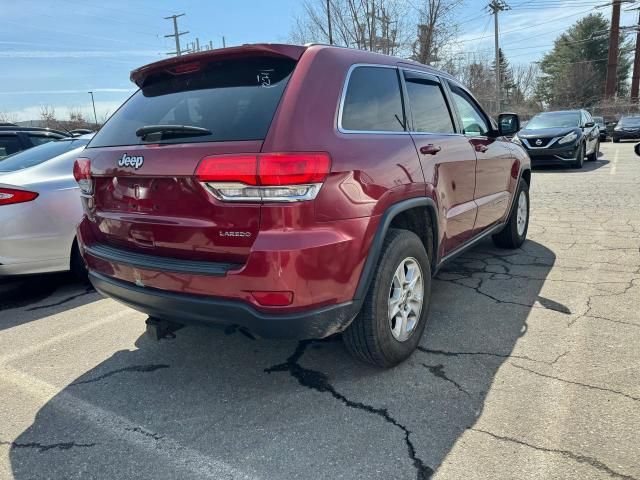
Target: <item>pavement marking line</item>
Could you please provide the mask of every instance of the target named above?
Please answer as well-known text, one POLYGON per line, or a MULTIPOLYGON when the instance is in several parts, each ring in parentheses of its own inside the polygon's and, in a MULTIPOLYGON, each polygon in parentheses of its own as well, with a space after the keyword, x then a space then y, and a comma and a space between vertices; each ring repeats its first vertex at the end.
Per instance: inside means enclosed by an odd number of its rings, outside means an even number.
POLYGON ((612 164, 612 166, 610 172, 611 175, 616 175, 617 165, 619 158, 619 149, 618 147, 615 151, 614 158, 612 164))
POLYGON ((31 346, 11 353, 7 355, 0 356, 0 365, 2 365, 35 352, 55 343, 84 334, 101 326, 119 319, 127 314, 138 313, 134 311, 127 309, 107 316, 99 320, 91 321, 86 324, 69 331, 50 338, 37 344, 31 346))
MULTIPOLYGON (((0 369, 0 382, 11 383, 19 389, 32 396, 41 403, 62 411, 71 418, 80 417, 114 437, 116 441, 125 441, 134 446, 139 447, 151 453, 154 458, 160 457, 168 462, 179 472, 187 470, 197 478, 210 478, 218 480, 259 480, 254 475, 243 472, 221 461, 215 460, 193 448, 187 447, 164 435, 151 432, 146 429, 111 411, 106 410, 79 398, 31 375, 27 374, 4 364, 0 369)), ((101 439, 87 439, 94 443, 99 444, 101 439)), ((13 439, 3 439, 9 441, 13 439)))

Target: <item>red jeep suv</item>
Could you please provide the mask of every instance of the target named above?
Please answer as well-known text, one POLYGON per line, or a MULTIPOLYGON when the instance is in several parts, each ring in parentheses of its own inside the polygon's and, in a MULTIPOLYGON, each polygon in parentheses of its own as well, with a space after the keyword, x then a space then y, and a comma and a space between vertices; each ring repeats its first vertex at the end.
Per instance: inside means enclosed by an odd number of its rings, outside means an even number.
POLYGON ((494 123, 463 85, 447 74, 421 64, 384 55, 338 47, 259 44, 196 53, 157 62, 132 71, 131 78, 139 88, 94 137, 73 169, 82 191, 85 215, 78 228, 78 240, 95 289, 160 321, 236 326, 258 336, 302 339, 321 338, 340 332, 349 351, 363 360, 385 367, 399 363, 415 350, 427 321, 432 276, 442 264, 490 234, 499 247, 517 248, 526 240, 529 206, 530 162, 525 150, 502 137, 518 131, 518 116, 505 113, 494 123))

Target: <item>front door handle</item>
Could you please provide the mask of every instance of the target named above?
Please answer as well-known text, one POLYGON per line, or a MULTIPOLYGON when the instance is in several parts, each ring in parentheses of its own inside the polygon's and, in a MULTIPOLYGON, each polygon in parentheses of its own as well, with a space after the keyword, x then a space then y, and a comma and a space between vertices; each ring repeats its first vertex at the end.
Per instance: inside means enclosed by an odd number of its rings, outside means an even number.
POLYGON ((475 149, 477 152, 484 153, 490 148, 486 145, 482 144, 477 144, 475 145, 475 149))
POLYGON ((425 155, 434 155, 438 153, 441 149, 441 147, 433 144, 427 144, 429 145, 422 146, 420 149, 420 153, 424 154, 425 155))

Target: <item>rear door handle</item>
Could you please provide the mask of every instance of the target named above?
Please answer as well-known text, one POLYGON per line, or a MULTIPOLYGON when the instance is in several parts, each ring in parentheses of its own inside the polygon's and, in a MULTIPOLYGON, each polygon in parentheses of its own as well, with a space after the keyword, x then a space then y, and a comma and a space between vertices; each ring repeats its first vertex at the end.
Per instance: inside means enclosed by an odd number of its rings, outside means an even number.
POLYGON ((489 149, 489 147, 483 144, 476 144, 475 147, 475 149, 477 152, 484 153, 489 149))
POLYGON ((420 153, 424 154, 425 155, 434 155, 438 153, 441 149, 441 147, 433 144, 430 144, 420 147, 420 153))

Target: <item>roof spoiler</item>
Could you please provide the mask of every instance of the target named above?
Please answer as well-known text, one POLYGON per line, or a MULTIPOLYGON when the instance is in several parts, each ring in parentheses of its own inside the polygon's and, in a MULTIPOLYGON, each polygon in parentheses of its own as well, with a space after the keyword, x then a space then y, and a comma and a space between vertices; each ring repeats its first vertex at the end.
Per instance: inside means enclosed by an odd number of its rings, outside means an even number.
POLYGON ((182 71, 177 73, 189 73, 189 65, 197 65, 200 63, 207 63, 214 61, 238 58, 250 56, 260 56, 283 57, 289 58, 297 61, 308 47, 302 46, 280 44, 249 44, 241 46, 210 50, 173 57, 146 65, 132 71, 129 78, 139 87, 143 86, 146 78, 152 73, 165 70, 175 73, 174 70, 183 65, 182 71))

